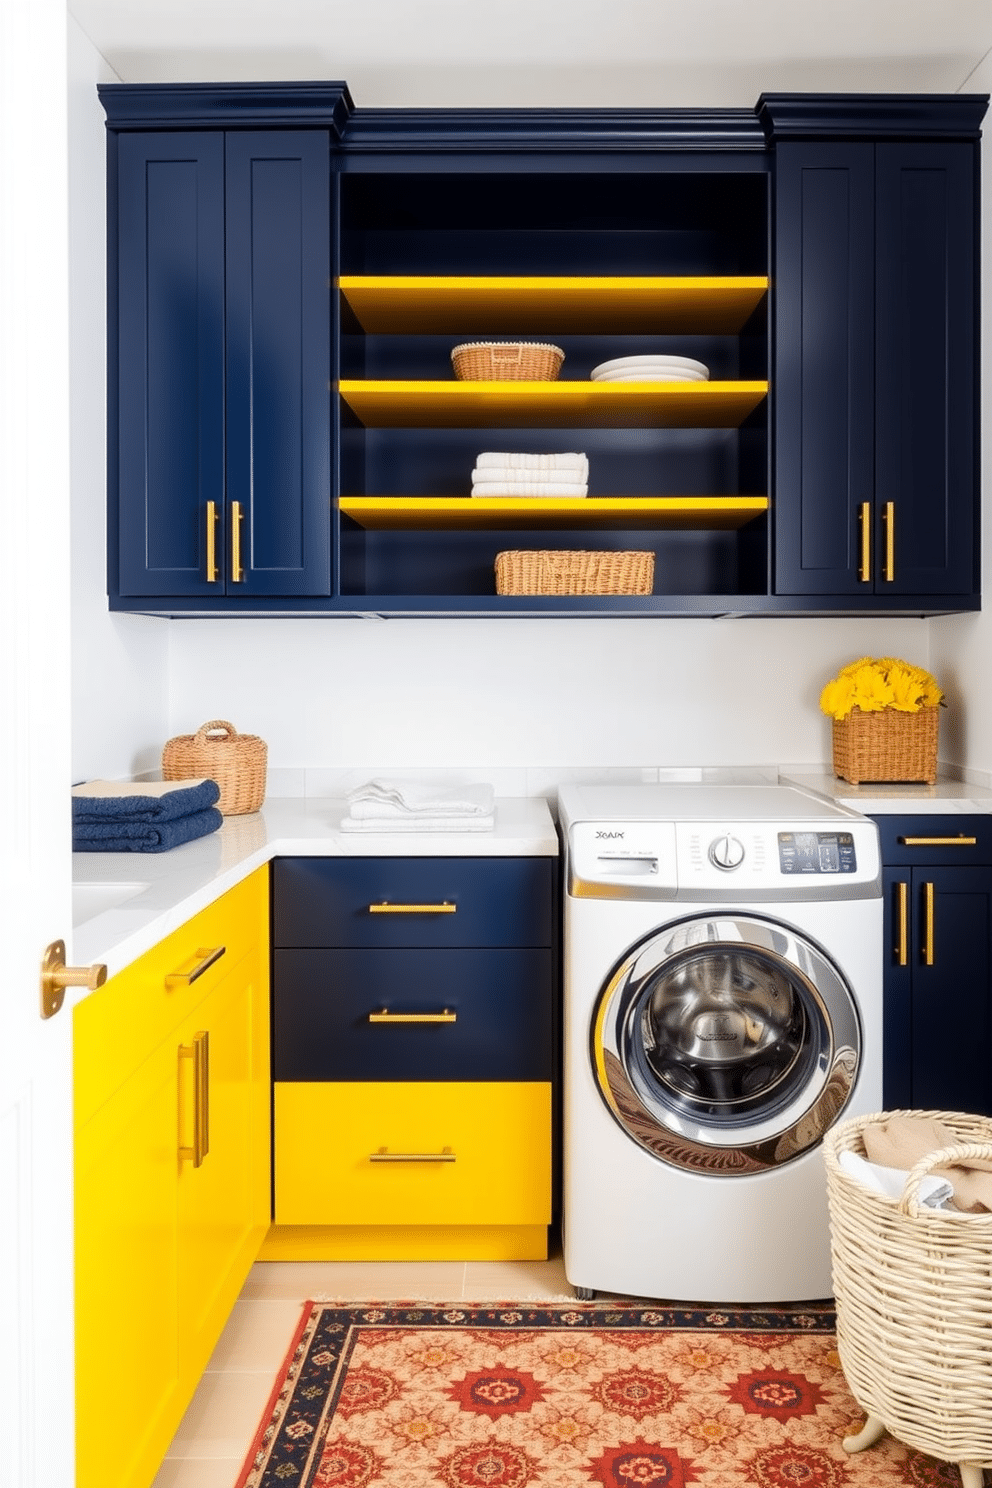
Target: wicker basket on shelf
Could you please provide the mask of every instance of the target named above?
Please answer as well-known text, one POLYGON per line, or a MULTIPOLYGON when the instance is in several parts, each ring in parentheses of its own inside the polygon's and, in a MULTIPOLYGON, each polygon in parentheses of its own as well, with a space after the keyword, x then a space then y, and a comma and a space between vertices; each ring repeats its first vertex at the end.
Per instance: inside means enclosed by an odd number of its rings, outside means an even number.
POLYGON ((827 1180, 838 1349, 846 1381, 859 1406, 872 1418, 860 1438, 844 1439, 848 1451, 872 1443, 881 1428, 916 1450, 960 1466, 966 1487, 982 1483, 982 1467, 992 1467, 992 1214, 928 1209, 918 1203, 919 1182, 931 1168, 992 1158, 992 1120, 972 1115, 931 1111, 884 1114, 935 1117, 962 1143, 919 1161, 909 1174, 901 1200, 869 1190, 839 1164, 842 1151, 866 1157, 863 1128, 885 1117, 871 1114, 843 1122, 827 1133, 823 1143, 827 1180))
POLYGON ((937 777, 938 733, 938 708, 922 707, 916 713, 887 708, 874 712, 864 712, 855 706, 845 718, 832 720, 833 762, 835 775, 851 783, 924 781, 933 784, 937 777))
POLYGON ((223 720, 213 720, 203 724, 195 734, 173 738, 163 747, 162 772, 165 781, 204 777, 213 779, 221 790, 217 806, 224 816, 245 814, 258 811, 263 803, 266 783, 267 745, 257 736, 238 733, 232 724, 223 720))
POLYGON ((520 381, 552 381, 557 379, 565 353, 555 345, 527 342, 481 342, 462 344, 452 350, 451 357, 456 378, 460 380, 479 381, 509 380, 520 381))
POLYGON ((509 550, 498 553, 495 560, 496 592, 501 595, 576 595, 617 594, 650 595, 653 589, 654 553, 650 551, 629 551, 509 550))

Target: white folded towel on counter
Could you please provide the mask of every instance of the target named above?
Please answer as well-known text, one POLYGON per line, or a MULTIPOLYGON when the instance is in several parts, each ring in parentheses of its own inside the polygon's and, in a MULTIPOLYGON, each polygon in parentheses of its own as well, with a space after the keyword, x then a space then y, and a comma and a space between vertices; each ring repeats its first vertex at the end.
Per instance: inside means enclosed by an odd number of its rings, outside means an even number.
MULTIPOLYGON (((884 1166, 870 1162, 855 1153, 845 1150, 838 1153, 838 1162, 842 1169, 864 1186, 876 1192, 897 1200, 902 1198, 908 1176, 908 1171, 884 1166)), ((948 1207, 954 1192, 951 1183, 928 1173, 922 1178, 918 1190, 919 1203, 924 1207, 938 1210, 948 1207)))
POLYGON ((494 787, 484 782, 446 787, 410 781, 387 781, 374 779, 346 794, 353 819, 440 818, 478 818, 492 816, 494 805, 494 787))
POLYGON ((541 484, 565 481, 572 483, 581 483, 585 481, 585 475, 578 469, 532 469, 509 466, 484 466, 476 464, 472 472, 472 479, 475 484, 500 483, 510 481, 524 481, 535 484, 541 484))
POLYGON ((588 457, 582 452, 572 452, 545 454, 534 454, 523 452, 489 452, 478 454, 475 465, 479 468, 511 469, 528 472, 538 471, 567 472, 571 477, 583 480, 588 480, 588 457))
POLYGON ((510 497, 512 496, 533 498, 566 497, 585 497, 588 493, 588 485, 578 482, 554 481, 536 482, 510 479, 506 481, 488 481, 473 484, 471 493, 473 497, 480 498, 510 497))
POLYGON ((492 831, 495 824, 495 814, 475 816, 430 816, 420 813, 405 815, 399 813, 394 816, 374 818, 357 818, 353 815, 345 815, 341 821, 341 829, 346 832, 381 833, 456 833, 492 831))

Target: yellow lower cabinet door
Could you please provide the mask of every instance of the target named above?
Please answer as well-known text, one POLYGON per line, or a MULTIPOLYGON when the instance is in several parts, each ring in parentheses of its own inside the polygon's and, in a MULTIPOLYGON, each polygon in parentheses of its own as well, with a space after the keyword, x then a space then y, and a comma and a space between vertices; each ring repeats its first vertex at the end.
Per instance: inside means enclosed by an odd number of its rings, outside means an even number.
POLYGON ((548 1083, 285 1082, 275 1084, 275 1222, 279 1225, 545 1225, 551 1220, 551 1092, 548 1083))
POLYGON ((185 1404, 179 1397, 176 1302, 175 1195, 176 1173, 176 1067, 171 1046, 161 1046, 76 1134, 75 1179, 77 1488, 145 1488, 152 1482, 185 1404))

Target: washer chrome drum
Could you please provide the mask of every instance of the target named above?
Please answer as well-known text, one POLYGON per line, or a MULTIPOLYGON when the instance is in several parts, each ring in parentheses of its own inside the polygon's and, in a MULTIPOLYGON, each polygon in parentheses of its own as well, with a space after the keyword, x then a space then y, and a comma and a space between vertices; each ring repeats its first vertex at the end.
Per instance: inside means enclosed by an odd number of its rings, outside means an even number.
POLYGON ((619 964, 598 999, 592 1026, 592 1059, 599 1090, 620 1126, 642 1147, 661 1160, 684 1169, 729 1177, 781 1166, 817 1145, 847 1104, 857 1077, 861 1054, 861 1027, 854 996, 839 970, 816 944, 785 924, 755 915, 710 915, 689 917, 648 938, 619 964))

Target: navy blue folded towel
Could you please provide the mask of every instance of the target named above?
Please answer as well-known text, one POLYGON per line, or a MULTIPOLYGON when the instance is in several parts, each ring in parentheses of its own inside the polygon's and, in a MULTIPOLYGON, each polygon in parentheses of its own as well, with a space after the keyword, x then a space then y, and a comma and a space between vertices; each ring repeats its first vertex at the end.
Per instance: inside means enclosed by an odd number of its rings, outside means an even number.
POLYGON ((79 852, 163 852, 215 831, 224 823, 220 811, 211 807, 171 819, 152 822, 124 818, 83 821, 73 820, 73 850, 79 852))
POLYGON ((96 823, 108 821, 145 822, 165 822, 197 813, 215 805, 220 796, 219 786, 213 779, 202 779, 193 784, 180 785, 156 795, 133 792, 118 795, 102 794, 72 794, 73 823, 96 823))

